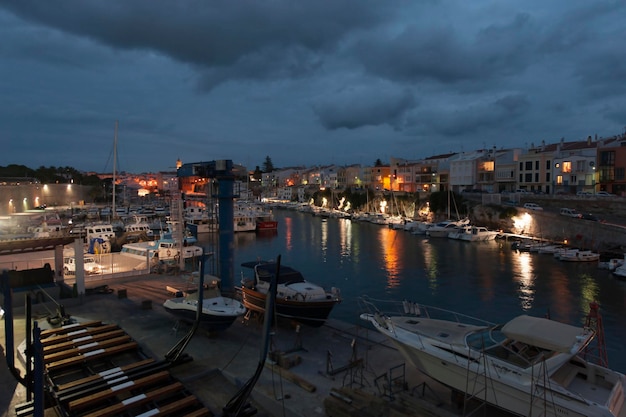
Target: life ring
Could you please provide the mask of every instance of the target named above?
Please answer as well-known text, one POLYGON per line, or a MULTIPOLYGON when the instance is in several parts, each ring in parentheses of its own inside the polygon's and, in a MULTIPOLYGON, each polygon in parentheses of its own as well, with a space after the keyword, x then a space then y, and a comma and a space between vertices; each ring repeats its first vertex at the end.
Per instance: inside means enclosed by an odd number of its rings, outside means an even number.
POLYGON ((166 253, 168 257, 171 256, 171 250, 169 249, 167 249, 166 253))

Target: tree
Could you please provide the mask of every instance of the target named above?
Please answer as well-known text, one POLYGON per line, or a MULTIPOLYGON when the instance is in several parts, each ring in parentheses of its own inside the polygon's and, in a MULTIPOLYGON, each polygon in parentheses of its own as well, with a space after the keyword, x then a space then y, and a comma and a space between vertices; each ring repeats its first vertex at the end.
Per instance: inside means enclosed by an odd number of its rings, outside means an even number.
POLYGON ((256 166, 256 167, 252 176, 254 180, 261 181, 262 179, 262 171, 261 171, 259 166, 256 166))
POLYGON ((379 159, 378 158, 375 162, 374 166, 377 167, 383 166, 383 164, 381 160, 379 159))
POLYGON ((273 171, 274 169, 272 161, 270 157, 268 156, 266 156, 265 161, 263 164, 263 172, 265 173, 269 173, 273 171))

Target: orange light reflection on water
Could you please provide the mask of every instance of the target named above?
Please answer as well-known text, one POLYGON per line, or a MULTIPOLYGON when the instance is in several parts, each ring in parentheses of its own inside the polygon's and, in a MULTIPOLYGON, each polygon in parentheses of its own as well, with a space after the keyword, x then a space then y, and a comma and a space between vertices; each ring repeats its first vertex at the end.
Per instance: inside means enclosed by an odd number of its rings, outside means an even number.
POLYGON ((285 240, 285 244, 287 251, 291 251, 293 247, 293 221, 291 217, 285 217, 284 219, 285 223, 284 232, 285 240))
POLYGON ((387 276, 387 288, 394 288, 400 286, 400 278, 399 280, 401 265, 400 266, 401 257, 399 254, 403 251, 399 246, 403 240, 396 238, 397 231, 389 228, 380 228, 378 235, 378 241, 381 247, 380 253, 383 255, 383 261, 387 276))

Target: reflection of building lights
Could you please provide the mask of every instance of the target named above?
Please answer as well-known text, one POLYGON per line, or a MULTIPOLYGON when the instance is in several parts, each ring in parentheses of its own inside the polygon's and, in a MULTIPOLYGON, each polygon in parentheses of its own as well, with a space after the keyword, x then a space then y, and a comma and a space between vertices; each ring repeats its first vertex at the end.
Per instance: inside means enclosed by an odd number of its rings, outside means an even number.
POLYGON ((70 191, 71 191, 71 184, 67 184, 67 190, 70 191))

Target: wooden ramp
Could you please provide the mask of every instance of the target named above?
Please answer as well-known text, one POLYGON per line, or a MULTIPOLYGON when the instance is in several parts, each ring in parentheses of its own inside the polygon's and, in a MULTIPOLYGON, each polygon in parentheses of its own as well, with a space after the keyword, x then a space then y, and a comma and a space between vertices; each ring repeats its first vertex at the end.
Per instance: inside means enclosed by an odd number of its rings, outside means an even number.
POLYGON ((125 331, 114 324, 105 324, 99 321, 90 321, 41 331, 41 336, 48 389, 52 404, 58 414, 76 416, 109 416, 132 415, 157 416, 211 416, 214 415, 169 372, 169 362, 155 360, 144 355, 139 346, 125 331))

